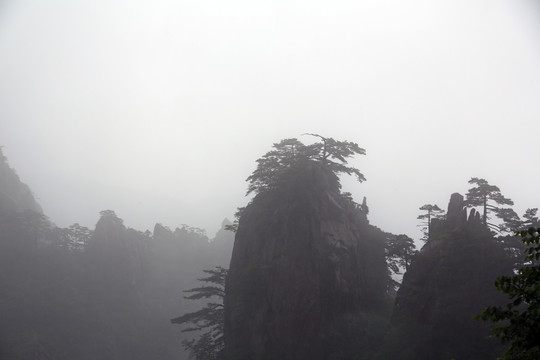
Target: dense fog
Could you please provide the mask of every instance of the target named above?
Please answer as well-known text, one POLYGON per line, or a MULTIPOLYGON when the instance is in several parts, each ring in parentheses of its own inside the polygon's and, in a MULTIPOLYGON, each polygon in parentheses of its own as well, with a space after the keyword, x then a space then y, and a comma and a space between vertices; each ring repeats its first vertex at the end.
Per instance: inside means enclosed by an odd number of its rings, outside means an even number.
POLYGON ((102 1, 84 2, 9 0, 0 3, 0 272, 0 359, 187 359, 190 352, 198 359, 491 359, 505 351, 497 341, 488 340, 489 325, 466 322, 486 306, 505 304, 493 284, 497 276, 516 274, 524 264, 525 248, 514 231, 539 225, 535 209, 540 206, 540 146, 536 138, 540 130, 540 5, 535 1, 336 1, 153 1, 102 1), (201 327, 211 313, 215 338, 195 344, 204 332, 181 332, 188 326, 201 327), (203 309, 203 320, 181 316, 203 309), (448 325, 433 333, 429 329, 437 323, 448 325), (198 344, 210 352, 202 356, 198 344))
POLYGON ((539 203, 538 194, 529 194, 540 178, 537 169, 515 182, 515 172, 528 167, 540 151, 526 136, 538 132, 540 81, 539 61, 540 11, 535 1, 496 1, 434 3, 429 1, 399 2, 250 2, 141 2, 103 1, 88 3, 9 1, 0 4, 0 141, 11 163, 31 187, 49 216, 63 226, 76 222, 92 227, 102 209, 113 208, 131 227, 150 230, 156 220, 175 225, 186 223, 215 233, 224 217, 231 217, 237 207, 245 205, 245 178, 254 170, 256 160, 278 140, 311 132, 356 142, 367 150, 367 156, 352 160, 367 175, 367 183, 343 182, 358 201, 367 195, 373 222, 390 230, 418 237, 414 219, 417 207, 426 202, 444 203, 448 192, 466 190, 466 181, 473 176, 486 177, 518 201, 520 212, 539 203))

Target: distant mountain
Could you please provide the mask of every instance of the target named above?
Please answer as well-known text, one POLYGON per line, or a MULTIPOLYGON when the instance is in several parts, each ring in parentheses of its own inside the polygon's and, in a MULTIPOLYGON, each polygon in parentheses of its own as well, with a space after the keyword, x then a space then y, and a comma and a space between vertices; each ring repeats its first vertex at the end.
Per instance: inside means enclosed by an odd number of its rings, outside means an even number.
POLYGON ((185 225, 172 231, 166 226, 156 224, 153 235, 150 231, 142 232, 126 227, 113 210, 103 210, 94 230, 75 224, 65 228, 57 227, 44 216, 29 187, 20 180, 14 169, 10 167, 0 148, 0 290, 0 360, 33 360, 37 359, 74 360, 106 359, 111 360, 145 360, 149 359, 172 360, 187 360, 189 355, 183 347, 181 341, 189 338, 180 327, 170 323, 171 318, 204 306, 205 300, 194 301, 185 299, 183 291, 200 285, 198 278, 205 274, 203 270, 221 266, 228 267, 235 234, 222 228, 231 222, 226 221, 214 239, 209 239, 203 230, 185 225))
POLYGON ((3 154, 1 146, 0 149, 0 209, 7 209, 17 211, 32 210, 39 213, 43 213, 41 206, 36 201, 32 192, 28 186, 20 180, 14 169, 10 167, 5 156, 3 154))

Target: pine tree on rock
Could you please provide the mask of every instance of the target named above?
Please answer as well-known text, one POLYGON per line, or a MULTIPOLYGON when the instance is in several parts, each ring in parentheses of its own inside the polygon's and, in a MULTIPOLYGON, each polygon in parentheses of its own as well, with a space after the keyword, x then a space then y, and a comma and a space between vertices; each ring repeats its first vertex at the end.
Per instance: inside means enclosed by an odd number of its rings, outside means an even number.
POLYGON ((308 146, 307 145, 308 153, 313 159, 317 160, 326 165, 336 174, 343 173, 356 176, 358 181, 362 182, 366 180, 363 174, 357 169, 353 167, 347 166, 347 159, 357 154, 362 155, 366 154, 365 149, 359 147, 356 143, 347 141, 338 141, 332 138, 327 138, 317 134, 304 134, 309 136, 319 137, 322 141, 308 146))
POLYGON ((274 143, 273 146, 274 150, 269 151, 263 156, 257 160, 258 164, 256 170, 246 179, 249 183, 247 195, 253 192, 257 193, 268 189, 273 185, 273 181, 282 171, 290 166, 300 159, 307 157, 307 150, 305 146, 295 138, 281 140, 279 143, 274 143))
POLYGON ((389 236, 386 242, 386 257, 388 265, 391 271, 396 274, 400 274, 400 270, 402 269, 406 272, 411 264, 413 258, 418 252, 414 243, 414 240, 406 235, 405 234, 395 235, 389 236))
POLYGON ((350 175, 355 175, 358 181, 362 182, 366 180, 364 176, 357 168, 347 165, 347 159, 357 154, 365 155, 366 151, 355 143, 347 141, 340 141, 315 134, 304 134, 317 137, 322 141, 309 145, 305 145, 296 138, 285 139, 278 143, 273 144, 274 149, 270 151, 257 160, 257 169, 245 180, 249 183, 247 194, 253 193, 258 193, 273 189, 276 185, 276 181, 284 171, 294 165, 304 161, 314 161, 328 168, 335 176, 344 173, 350 175))
POLYGON ((523 227, 523 223, 516 212, 510 208, 502 208, 494 210, 494 212, 498 218, 502 219, 503 222, 497 228, 499 232, 514 233, 523 227))
POLYGON ((488 213, 493 213, 505 223, 509 223, 515 220, 513 210, 500 207, 503 205, 514 205, 514 202, 510 199, 503 196, 497 186, 489 184, 485 179, 477 178, 471 178, 468 183, 476 185, 467 191, 466 198, 466 206, 471 207, 481 206, 483 208, 482 217, 482 223, 489 228, 500 232, 506 230, 506 224, 503 224, 502 227, 489 222, 490 218, 488 213))
POLYGON ((418 209, 426 212, 426 213, 418 216, 417 219, 422 220, 421 224, 424 234, 423 241, 429 241, 429 235, 431 231, 431 220, 435 218, 439 219, 444 217, 444 210, 440 209, 436 204, 425 204, 418 209))
POLYGON ((225 294, 225 281, 228 270, 219 266, 213 269, 203 271, 209 275, 198 280, 211 284, 187 290, 184 292, 192 294, 185 297, 186 299, 195 300, 217 298, 219 302, 210 302, 204 307, 197 311, 185 314, 177 318, 171 319, 171 323, 178 324, 189 324, 190 326, 182 330, 182 332, 204 331, 198 339, 184 340, 182 343, 185 349, 187 349, 196 360, 218 360, 224 347, 224 340, 223 336, 224 326, 224 308, 223 301, 225 294))

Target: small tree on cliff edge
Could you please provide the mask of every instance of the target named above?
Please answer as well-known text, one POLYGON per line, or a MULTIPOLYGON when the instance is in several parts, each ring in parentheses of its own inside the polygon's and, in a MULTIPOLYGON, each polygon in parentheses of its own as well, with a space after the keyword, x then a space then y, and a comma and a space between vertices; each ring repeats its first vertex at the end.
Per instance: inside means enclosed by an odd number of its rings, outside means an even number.
POLYGON ((479 206, 483 207, 482 221, 485 226, 500 231, 500 227, 489 222, 489 212, 493 213, 507 223, 512 223, 515 219, 513 210, 506 208, 501 208, 500 205, 514 205, 513 201, 503 196, 497 186, 491 185, 484 179, 478 178, 471 178, 468 183, 476 185, 476 186, 468 190, 466 197, 466 206, 473 207, 479 206))
POLYGON ((355 143, 347 141, 338 141, 331 138, 326 138, 317 134, 304 134, 317 137, 321 139, 320 141, 310 145, 305 145, 296 138, 285 139, 278 143, 273 144, 273 149, 257 160, 257 167, 253 173, 247 178, 249 184, 247 195, 253 192, 258 193, 271 189, 279 175, 286 169, 303 160, 317 161, 327 167, 336 175, 343 173, 356 176, 359 182, 365 181, 364 175, 356 168, 347 165, 347 159, 357 154, 365 155, 366 151, 355 143))
POLYGON ((401 274, 400 270, 402 269, 406 272, 411 264, 414 257, 418 252, 414 243, 413 239, 404 234, 398 235, 390 235, 386 241, 386 257, 387 263, 391 271, 395 274, 401 274))
POLYGON ((438 219, 444 217, 444 210, 440 209, 436 204, 425 204, 418 209, 427 212, 418 216, 417 219, 422 220, 420 225, 424 233, 422 240, 427 241, 429 240, 429 236, 431 229, 431 221, 434 217, 438 219))

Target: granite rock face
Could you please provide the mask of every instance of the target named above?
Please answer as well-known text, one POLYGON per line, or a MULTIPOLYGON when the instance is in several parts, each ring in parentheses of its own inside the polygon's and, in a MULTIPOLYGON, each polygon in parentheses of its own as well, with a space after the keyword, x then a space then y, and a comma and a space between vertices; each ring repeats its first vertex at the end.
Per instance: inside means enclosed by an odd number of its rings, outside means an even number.
POLYGON ((455 192, 450 199, 446 220, 434 219, 430 239, 415 258, 404 278, 395 300, 390 330, 378 360, 392 359, 413 360, 420 359, 447 360, 452 358, 468 360, 497 358, 500 342, 490 337, 489 324, 472 319, 486 306, 504 304, 506 300, 504 295, 497 291, 493 283, 498 276, 512 274, 514 259, 508 256, 503 244, 492 236, 489 230, 482 223, 478 213, 473 208, 467 218, 467 211, 464 207, 463 196, 455 192))
POLYGON ((362 341, 362 316, 380 306, 386 296, 388 277, 384 255, 384 236, 381 231, 369 225, 361 206, 357 206, 341 194, 335 175, 312 163, 295 170, 295 176, 275 190, 258 194, 243 212, 237 232, 226 286, 225 317, 226 358, 239 360, 246 359, 330 359, 340 347, 345 352, 348 345, 342 335, 353 336, 356 344, 362 341))

